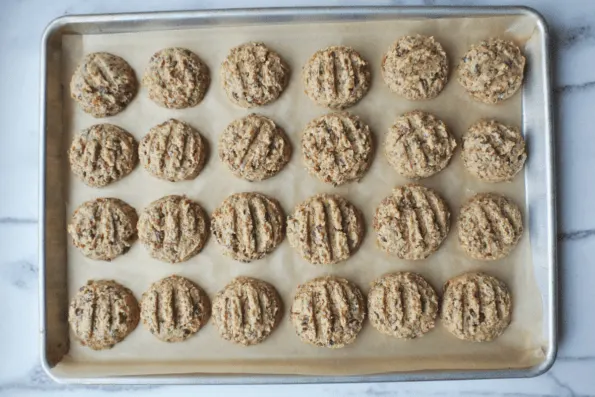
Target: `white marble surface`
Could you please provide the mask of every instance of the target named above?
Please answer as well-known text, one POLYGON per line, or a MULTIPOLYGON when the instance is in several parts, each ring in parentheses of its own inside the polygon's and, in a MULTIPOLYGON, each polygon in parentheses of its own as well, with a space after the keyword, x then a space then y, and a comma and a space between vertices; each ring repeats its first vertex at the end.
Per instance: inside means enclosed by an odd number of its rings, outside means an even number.
MULTIPOLYGON (((21 396, 62 396, 66 395, 109 396, 229 395, 260 396, 300 396, 314 394, 323 396, 352 395, 386 396, 397 395, 438 396, 467 395, 504 396, 572 396, 595 395, 595 311, 592 304, 595 300, 595 259, 595 213, 591 208, 595 200, 595 185, 592 171, 595 166, 595 132, 591 125, 595 104, 595 0, 528 0, 522 2, 539 10, 549 22, 554 39, 555 89, 555 110, 557 121, 560 262, 562 294, 561 340, 558 360, 551 371, 539 378, 520 380, 470 381, 387 384, 232 387, 198 387, 66 386, 53 383, 43 372, 39 364, 38 351, 37 258, 37 172, 39 72, 39 53, 41 33, 51 19, 67 14, 254 6, 290 5, 276 0, 231 1, 153 0, 132 1, 114 0, 77 1, 73 0, 0 0, 0 328, 0 395, 21 396)), ((520 1, 485 2, 477 0, 445 1, 404 1, 381 1, 376 4, 449 5, 514 4, 520 1)), ((365 1, 325 2, 325 4, 370 4, 365 1)), ((318 0, 295 1, 301 5, 322 5, 318 0)))

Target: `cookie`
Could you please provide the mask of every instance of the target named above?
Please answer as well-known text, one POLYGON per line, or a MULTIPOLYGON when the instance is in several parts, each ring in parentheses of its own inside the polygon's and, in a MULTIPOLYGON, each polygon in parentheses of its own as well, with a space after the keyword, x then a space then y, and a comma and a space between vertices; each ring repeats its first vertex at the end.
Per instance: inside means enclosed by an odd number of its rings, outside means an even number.
POLYGON ((283 314, 282 302, 275 288, 270 284, 258 279, 247 277, 238 277, 233 280, 222 290, 218 292, 213 302, 213 320, 221 337, 226 340, 246 346, 258 344, 264 341, 278 325, 283 314))
POLYGON ((226 198, 223 202, 213 213, 211 223, 211 230, 216 240, 221 247, 225 255, 241 262, 249 262, 260 259, 274 250, 282 242, 284 235, 284 214, 279 204, 276 200, 259 193, 250 192, 234 194, 226 198))
POLYGON ((459 63, 458 70, 458 81, 475 100, 488 104, 495 104, 509 98, 517 92, 522 85, 526 60, 518 46, 511 41, 496 38, 492 38, 472 46, 459 63))
POLYGON ((300 339, 315 346, 331 348, 341 348, 354 342, 362 327, 366 312, 366 302, 360 289, 353 283, 343 278, 329 276, 313 279, 299 286, 296 291, 291 309, 291 321, 300 339))
POLYGON ((334 264, 347 259, 358 249, 362 242, 364 234, 364 225, 362 213, 351 203, 340 196, 331 194, 319 194, 308 199, 296 207, 293 215, 287 218, 287 234, 290 245, 297 250, 304 259, 313 264, 334 264))
POLYGON ((477 342, 482 342, 494 340, 504 332, 510 323, 512 300, 506 284, 494 277, 481 273, 472 272, 450 279, 444 286, 441 314, 442 322, 447 330, 460 339, 477 342))
POLYGON ((223 87, 230 101, 243 108, 251 108, 266 105, 277 100, 288 84, 290 71, 289 67, 283 59, 278 54, 261 43, 246 43, 232 49, 226 59, 222 64, 220 73, 223 87))
POLYGON ((126 338, 137 326, 139 321, 139 309, 137 301, 129 289, 112 280, 89 280, 87 284, 79 289, 69 305, 68 320, 71 328, 75 336, 83 345, 95 350, 109 349, 126 338))
POLYGON ((189 50, 182 48, 166 48, 157 52, 150 58, 149 63, 145 70, 142 80, 142 84, 147 87, 149 98, 161 107, 173 109, 182 109, 197 106, 203 99, 210 85, 210 76, 208 67, 196 54, 189 50))
POLYGON ((332 109, 342 109, 352 106, 361 100, 369 90, 371 79, 369 63, 357 52, 352 48, 344 46, 333 46, 316 52, 309 60, 303 68, 302 75, 305 91, 309 98, 319 105, 332 109))
POLYGON ((527 157, 524 138, 517 128, 508 126, 493 120, 481 120, 470 127, 463 139, 462 159, 467 170, 473 175, 486 182, 497 182, 510 181, 521 171, 527 157))
POLYGON ((94 125, 80 132, 74 137, 68 154, 72 172, 82 181, 90 187, 102 187, 121 179, 130 173, 136 165, 138 160, 137 153, 137 143, 132 135, 118 126, 106 123, 94 125))
POLYGON ((384 81, 390 90, 409 100, 426 100, 434 98, 442 91, 448 80, 448 60, 442 45, 431 36, 414 35, 416 36, 404 36, 398 39, 389 49, 383 58, 381 68, 384 81))
POLYGON ((204 167, 208 153, 207 146, 201 134, 187 123, 175 119, 171 119, 152 128, 148 134, 141 141, 139 147, 139 157, 142 165, 154 177, 172 182, 191 180, 197 177, 204 167))
POLYGON ((361 121, 358 117, 346 112, 323 115, 309 122, 302 135, 302 150, 305 164, 308 171, 322 181, 337 186, 354 181, 359 181, 368 169, 373 157, 373 150, 372 135, 369 127, 361 121))
POLYGON ((400 272, 387 274, 374 281, 368 294, 368 311, 371 324, 381 333, 401 339, 411 339, 420 337, 434 328, 438 310, 438 297, 432 286, 419 274, 410 272, 400 272))
POLYGON ((219 156, 222 162, 226 164, 233 174, 238 177, 250 181, 259 181, 267 179, 277 174, 287 163, 291 156, 291 145, 283 130, 270 119, 262 115, 252 114, 234 121, 228 125, 221 135, 219 143, 219 156))
POLYGON ((432 189, 416 184, 409 184, 393 189, 392 194, 384 199, 376 209, 373 227, 377 234, 377 245, 384 251, 402 259, 413 260, 424 259, 437 250, 449 232, 450 226, 450 212, 443 198, 432 189))
POLYGON ((518 243, 523 232, 523 222, 520 208, 506 197, 493 193, 481 193, 474 196, 462 206, 458 220, 458 235, 460 245, 471 258, 482 260, 496 260, 506 257, 518 243))
POLYGON ((137 79, 133 70, 125 60, 115 55, 104 52, 89 53, 78 66, 73 74, 70 84, 71 97, 75 100, 83 111, 97 118, 112 116, 122 112, 136 95, 138 87, 137 79))
POLYGON ((444 123, 431 114, 416 110, 400 116, 389 130, 385 144, 385 153, 389 163, 393 166, 398 173, 407 178, 415 180, 432 176, 445 168, 452 157, 457 144, 444 123))
POLYGON ((211 313, 210 301, 205 292, 193 282, 181 276, 173 275, 153 283, 143 295, 141 301, 141 316, 144 326, 158 339, 165 342, 179 342, 187 339, 199 331, 207 322, 211 313))
POLYGON ((68 226, 68 232, 71 236, 73 244, 89 259, 109 261, 127 252, 137 236, 136 229, 138 217, 135 209, 123 201, 115 198, 100 198, 83 203, 75 210, 68 226))

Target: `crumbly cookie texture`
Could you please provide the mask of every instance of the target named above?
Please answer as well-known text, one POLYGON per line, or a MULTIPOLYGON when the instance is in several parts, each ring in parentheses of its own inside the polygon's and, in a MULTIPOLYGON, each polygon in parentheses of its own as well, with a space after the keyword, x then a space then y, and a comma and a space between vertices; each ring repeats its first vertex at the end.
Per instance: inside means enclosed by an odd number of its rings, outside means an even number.
POLYGON ((184 262, 199 253, 203 248, 208 237, 208 222, 206 214, 199 204, 183 196, 170 195, 153 202, 141 213, 138 224, 138 232, 140 240, 152 257, 170 263, 184 262))
POLYGON ((251 277, 237 277, 222 290, 218 292, 213 302, 213 320, 221 337, 226 340, 246 346, 258 344, 264 341, 278 325, 283 315, 283 309, 281 300, 275 288, 269 283, 251 277))
POLYGON ((252 114, 234 121, 228 125, 221 135, 219 143, 219 157, 237 177, 251 181, 259 181, 267 179, 277 174, 287 163, 291 156, 291 145, 283 130, 270 119, 262 115, 252 114))
POLYGON ((211 231, 225 255, 241 262, 249 262, 260 259, 274 250, 283 240, 285 231, 284 215, 280 205, 276 200, 259 193, 250 192, 234 194, 225 199, 212 215, 211 222, 211 231))
POLYGON ((120 57, 106 52, 89 53, 78 66, 73 74, 70 84, 71 97, 77 102, 83 111, 97 118, 112 116, 121 112, 133 99, 137 93, 138 85, 134 71, 126 61, 120 57))
POLYGON ((461 209, 458 220, 458 231, 459 243, 466 253, 474 259, 485 260, 494 260, 506 257, 518 243, 523 232, 523 222, 520 208, 506 197, 493 193, 481 193, 472 197, 461 209))
POLYGON ((472 46, 459 63, 458 70, 458 80, 474 100, 488 104, 495 104, 509 98, 517 92, 522 85, 526 60, 518 46, 511 41, 496 38, 492 38, 472 46))
POLYGON ((467 170, 478 178, 487 182, 502 182, 512 180, 522 169, 527 157, 524 138, 517 128, 505 125, 494 120, 481 120, 470 127, 463 139, 462 159, 467 170))
POLYGON ((425 100, 435 98, 444 88, 448 80, 448 59, 440 43, 430 36, 415 35, 402 37, 395 42, 384 56, 382 62, 382 74, 385 82, 392 91, 410 100, 425 100))
POLYGON ((127 252, 137 236, 136 229, 138 217, 135 209, 123 201, 115 198, 100 198, 83 203, 75 210, 68 226, 68 231, 72 238, 73 244, 87 257, 91 259, 109 261, 127 252))
POLYGON ((512 300, 506 284, 494 277, 481 273, 467 273, 451 279, 444 286, 441 314, 442 322, 447 330, 460 339, 476 342, 484 342, 494 340, 504 332, 511 322, 512 300))
POLYGON ((340 110, 352 106, 361 100, 369 90, 371 78, 369 63, 356 51, 352 48, 344 46, 333 46, 316 52, 305 65, 302 72, 302 76, 306 94, 317 104, 332 109, 340 110))
POLYGON ((220 73, 223 87, 230 101, 243 108, 251 108, 266 105, 278 99, 288 84, 290 72, 289 67, 279 54, 269 48, 262 43, 247 43, 232 49, 226 59, 222 64, 220 73))
POLYGON ((343 278, 328 276, 314 279, 298 286, 293 301, 290 319, 298 335, 302 341, 316 346, 337 349, 353 343, 361 330, 366 313, 366 302, 360 289, 353 283, 343 278))
POLYGON ((368 294, 368 313, 371 324, 381 333, 401 339, 411 339, 420 337, 434 328, 438 310, 438 296, 432 286, 419 274, 410 272, 400 272, 387 274, 374 281, 368 294))
POLYGON ((322 181, 337 186, 350 182, 359 181, 368 169, 373 159, 373 151, 372 134, 369 127, 356 116, 345 112, 324 115, 309 122, 302 134, 302 149, 304 161, 308 171, 322 181))
POLYGON ((119 180, 128 175, 134 168, 138 162, 137 151, 137 143, 132 135, 120 127, 108 123, 94 125, 75 135, 68 153, 72 172, 87 185, 93 187, 102 187, 119 180))
POLYGON ((424 259, 437 250, 446 237, 450 228, 450 212, 443 198, 432 189, 416 184, 410 184, 395 188, 391 195, 382 200, 376 211, 373 226, 377 234, 377 245, 384 251, 402 259, 413 260, 424 259))
POLYGON ((189 50, 182 48, 166 48, 155 53, 150 59, 141 82, 148 90, 149 98, 161 107, 175 109, 182 109, 196 106, 202 101, 210 85, 210 76, 208 67, 196 54, 189 50))
POLYGON ((197 285, 184 277, 173 275, 154 282, 143 295, 141 301, 141 316, 144 326, 158 339, 165 342, 180 342, 187 339, 199 331, 208 321, 211 311, 210 301, 205 292, 197 285))
POLYGON ((417 110, 406 113, 398 118, 389 130, 385 144, 385 154, 390 164, 396 169, 398 173, 410 179, 416 180, 434 175, 445 168, 452 157, 457 144, 444 123, 431 114, 417 110))
POLYGON ((139 147, 139 157, 142 165, 154 177, 172 182, 191 180, 197 177, 203 169, 208 153, 206 144, 201 134, 187 123, 175 119, 171 119, 154 127, 150 131, 141 141, 139 147))
POLYGON ((346 260, 358 249, 362 242, 364 235, 364 225, 362 213, 351 203, 339 195, 327 194, 319 194, 308 199, 296 207, 292 216, 288 217, 287 224, 287 234, 290 245, 297 250, 304 259, 313 264, 320 264, 324 265, 333 264, 346 260))
POLYGON ((94 350, 109 349, 126 338, 136 327, 139 321, 139 309, 137 301, 129 289, 112 280, 91 280, 79 289, 69 305, 68 320, 75 337, 84 345, 94 350))

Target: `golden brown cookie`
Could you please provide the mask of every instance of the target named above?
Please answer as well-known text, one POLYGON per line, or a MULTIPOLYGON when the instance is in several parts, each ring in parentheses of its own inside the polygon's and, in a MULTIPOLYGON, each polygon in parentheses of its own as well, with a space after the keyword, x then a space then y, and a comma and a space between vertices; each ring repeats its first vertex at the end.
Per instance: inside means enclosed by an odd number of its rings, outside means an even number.
POLYGON ((83 203, 75 210, 68 226, 68 231, 72 238, 72 242, 87 257, 91 259, 109 261, 127 252, 137 236, 136 229, 138 217, 135 209, 123 201, 115 198, 100 198, 83 203))
POLYGON ((298 335, 302 341, 321 347, 334 348, 341 348, 354 342, 362 327, 366 312, 366 302, 360 289, 353 283, 343 278, 328 276, 313 279, 299 286, 296 291, 291 310, 291 321, 298 335))
POLYGON ((89 280, 87 284, 79 289, 69 305, 68 320, 75 336, 83 345, 95 350, 109 349, 126 338, 136 327, 139 321, 139 309, 137 301, 129 289, 112 280, 89 280))
POLYGON ((282 302, 275 288, 269 283, 251 277, 237 277, 228 284, 223 290, 219 291, 213 301, 213 320, 221 337, 226 340, 246 346, 258 344, 264 341, 278 325, 283 314, 282 302))
POLYGON ((360 246, 364 236, 364 223, 362 214, 352 203, 338 195, 328 194, 320 194, 312 197, 297 206, 292 216, 288 217, 287 224, 287 233, 290 245, 297 250, 304 259, 313 264, 333 264, 348 259, 360 246))
POLYGON ((506 197, 493 193, 481 193, 474 196, 462 206, 458 220, 458 233, 460 245, 468 255, 475 259, 484 260, 494 260, 506 257, 518 243, 523 232, 523 224, 522 215, 519 207, 506 197))
POLYGON ((460 339, 477 342, 491 341, 501 335, 510 324, 512 300, 506 284, 494 277, 481 273, 471 272, 448 280, 444 287, 441 315, 442 321, 447 330, 460 339))
POLYGON ((207 322, 211 313, 211 308, 209 299, 205 292, 197 285, 184 277, 173 275, 154 282, 143 295, 141 301, 141 316, 144 326, 157 338, 165 342, 178 342, 183 341, 199 331, 207 322))

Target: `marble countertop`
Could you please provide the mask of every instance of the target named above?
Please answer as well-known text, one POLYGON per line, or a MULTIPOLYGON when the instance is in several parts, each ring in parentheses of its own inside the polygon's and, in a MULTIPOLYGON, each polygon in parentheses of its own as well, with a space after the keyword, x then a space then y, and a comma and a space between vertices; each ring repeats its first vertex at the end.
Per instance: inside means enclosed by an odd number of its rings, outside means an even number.
MULTIPOLYGON (((220 395, 267 396, 298 396, 314 394, 322 396, 351 395, 388 396, 396 395, 439 396, 472 395, 499 396, 595 396, 595 312, 591 303, 595 301, 595 264, 592 256, 595 249, 595 185, 591 172, 595 166, 595 141, 593 129, 589 125, 595 105, 595 0, 526 0, 522 2, 540 11, 548 21, 553 36, 555 104, 558 163, 560 277, 562 292, 559 355, 553 369, 539 377, 530 379, 381 384, 278 386, 207 386, 69 386, 56 384, 47 377, 40 366, 38 353, 37 222, 39 54, 41 33, 49 21, 61 15, 94 13, 258 6, 277 6, 290 3, 272 0, 197 0, 98 0, 90 1, 62 0, 0 0, 0 193, 0 319, 0 395, 21 396, 51 395, 118 396, 220 395)), ((442 0, 407 1, 394 0, 373 3, 381 5, 514 5, 520 1, 442 0)), ((327 1, 326 5, 369 5, 364 1, 327 1)), ((318 0, 297 0, 296 5, 322 5, 318 0)))

